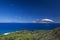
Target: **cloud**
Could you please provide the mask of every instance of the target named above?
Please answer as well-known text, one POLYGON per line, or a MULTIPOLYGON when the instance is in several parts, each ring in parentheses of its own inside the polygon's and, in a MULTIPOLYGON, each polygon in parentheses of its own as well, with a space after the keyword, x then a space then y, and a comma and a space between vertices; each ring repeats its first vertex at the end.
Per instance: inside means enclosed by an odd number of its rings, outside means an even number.
POLYGON ((45 19, 39 20, 41 19, 35 19, 37 20, 33 21, 33 23, 53 23, 54 21, 50 19, 45 19))
POLYGON ((44 23, 48 23, 55 22, 53 20, 49 19, 42 19, 41 22, 44 23))
POLYGON ((49 19, 42 19, 42 21, 49 21, 53 22, 53 20, 49 19))
POLYGON ((37 22, 41 19, 37 19, 32 22, 34 23, 39 23, 37 22))

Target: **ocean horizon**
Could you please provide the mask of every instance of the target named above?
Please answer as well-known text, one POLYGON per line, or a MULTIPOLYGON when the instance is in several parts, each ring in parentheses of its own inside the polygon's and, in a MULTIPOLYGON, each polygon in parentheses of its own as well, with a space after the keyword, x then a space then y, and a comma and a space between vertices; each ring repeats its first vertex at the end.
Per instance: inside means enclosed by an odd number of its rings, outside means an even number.
POLYGON ((1 33, 5 33, 12 32, 22 30, 49 30, 60 27, 60 23, 0 23, 0 35, 1 33))

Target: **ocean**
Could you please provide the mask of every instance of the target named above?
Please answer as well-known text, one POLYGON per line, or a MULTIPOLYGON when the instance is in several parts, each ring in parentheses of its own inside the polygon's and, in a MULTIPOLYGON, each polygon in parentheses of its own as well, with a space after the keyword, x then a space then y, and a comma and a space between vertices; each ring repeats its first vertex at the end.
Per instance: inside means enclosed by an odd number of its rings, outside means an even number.
POLYGON ((49 30, 60 27, 60 23, 0 23, 0 34, 3 33, 12 32, 22 30, 49 30))

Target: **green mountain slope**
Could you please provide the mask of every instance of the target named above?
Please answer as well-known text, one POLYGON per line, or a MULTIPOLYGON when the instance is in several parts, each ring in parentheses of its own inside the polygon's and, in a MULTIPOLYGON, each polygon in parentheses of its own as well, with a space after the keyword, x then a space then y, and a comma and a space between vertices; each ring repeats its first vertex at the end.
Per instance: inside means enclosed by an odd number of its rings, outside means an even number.
POLYGON ((57 29, 49 30, 36 30, 34 31, 22 30, 15 32, 11 32, 10 34, 6 35, 0 35, 0 40, 60 40, 60 28, 55 28, 57 29))

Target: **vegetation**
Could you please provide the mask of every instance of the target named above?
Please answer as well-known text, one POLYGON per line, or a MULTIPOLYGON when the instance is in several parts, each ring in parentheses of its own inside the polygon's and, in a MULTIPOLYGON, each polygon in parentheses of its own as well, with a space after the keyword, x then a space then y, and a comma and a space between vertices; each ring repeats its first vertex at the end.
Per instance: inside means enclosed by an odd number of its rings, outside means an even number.
POLYGON ((23 30, 11 33, 7 35, 0 35, 0 40, 60 40, 60 28, 52 30, 37 30, 33 31, 23 30))

